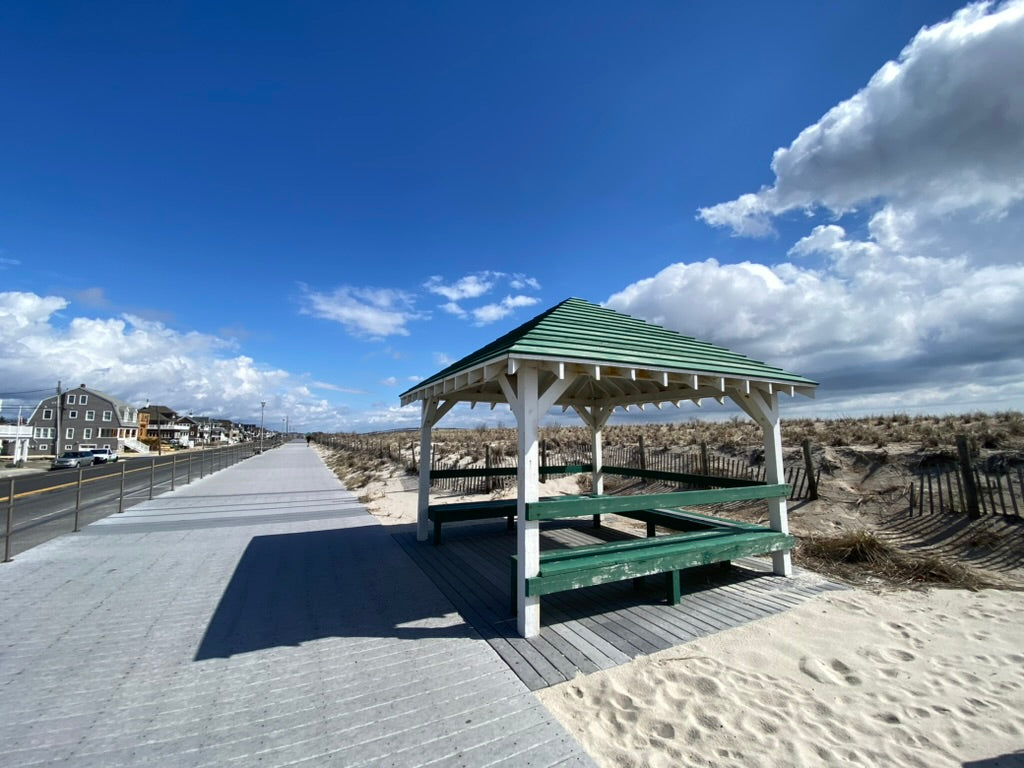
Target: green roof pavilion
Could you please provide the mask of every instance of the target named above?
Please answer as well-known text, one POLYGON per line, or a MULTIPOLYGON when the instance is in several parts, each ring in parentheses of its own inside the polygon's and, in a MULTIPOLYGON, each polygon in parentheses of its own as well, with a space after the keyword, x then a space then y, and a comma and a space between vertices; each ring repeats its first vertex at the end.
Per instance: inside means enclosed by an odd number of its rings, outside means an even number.
MULTIPOLYGON (((518 628, 524 638, 538 634, 540 625, 539 598, 525 595, 525 578, 536 575, 539 567, 539 522, 526 520, 524 504, 539 500, 538 430, 541 417, 555 406, 575 411, 592 431, 595 494, 602 491, 601 462, 601 433, 614 409, 700 401, 704 399, 731 400, 760 425, 764 434, 767 483, 784 483, 778 394, 814 396, 816 382, 723 348, 576 298, 569 298, 402 393, 402 405, 421 402, 421 456, 430 456, 432 427, 457 403, 509 404, 516 420, 518 436, 518 628)), ((418 540, 428 538, 429 467, 424 464, 420 470, 418 508, 418 540)), ((788 533, 785 499, 769 500, 771 529, 788 533)), ((775 573, 787 575, 792 571, 789 551, 773 553, 775 573)))

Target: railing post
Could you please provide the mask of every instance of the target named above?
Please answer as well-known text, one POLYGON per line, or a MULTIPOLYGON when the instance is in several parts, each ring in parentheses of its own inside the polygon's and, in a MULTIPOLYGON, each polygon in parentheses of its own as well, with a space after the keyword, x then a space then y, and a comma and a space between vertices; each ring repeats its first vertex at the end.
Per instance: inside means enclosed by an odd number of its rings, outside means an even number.
POLYGON ((11 542, 13 531, 13 519, 14 503, 15 481, 13 477, 9 481, 7 518, 6 523, 6 530, 4 554, 4 563, 12 561, 11 554, 11 542))
POLYGON ((153 498, 155 479, 155 467, 156 461, 155 457, 151 459, 151 472, 150 477, 149 496, 149 500, 152 500, 153 498))
POLYGON ((171 482, 171 489, 172 493, 175 489, 176 471, 176 454, 172 454, 171 482))
POLYGON ((126 474, 126 465, 123 461, 121 464, 120 489, 118 513, 124 513, 125 484, 126 474))
POLYGON ((205 461, 206 449, 205 447, 200 456, 200 479, 203 479, 205 470, 205 461))
POLYGON ((84 470, 79 466, 78 471, 76 494, 76 500, 74 522, 73 532, 79 532, 79 517, 83 476, 84 470))
POLYGON ((956 442, 960 467, 960 472, 963 478, 967 514, 970 519, 979 519, 981 515, 979 505, 978 490, 974 474, 972 470, 970 453, 966 434, 956 435, 956 442))
POLYGON ((808 485, 808 499, 813 500, 818 499, 818 485, 814 470, 812 456, 810 440, 806 438, 802 441, 802 448, 808 485))

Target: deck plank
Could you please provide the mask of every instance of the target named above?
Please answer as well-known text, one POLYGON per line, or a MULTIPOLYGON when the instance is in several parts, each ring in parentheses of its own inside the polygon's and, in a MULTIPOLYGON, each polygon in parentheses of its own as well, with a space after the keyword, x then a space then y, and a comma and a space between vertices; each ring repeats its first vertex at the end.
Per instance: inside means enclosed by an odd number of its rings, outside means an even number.
MULTIPOLYGON (((788 610, 822 593, 845 588, 801 569, 788 579, 773 576, 770 561, 757 558, 738 559, 729 569, 709 570, 686 578, 680 604, 671 607, 665 599, 665 588, 659 577, 649 577, 639 589, 626 581, 553 594, 542 598, 542 628, 539 636, 528 640, 518 636, 515 617, 509 612, 510 558, 516 547, 516 533, 507 531, 504 520, 446 524, 442 547, 416 541, 414 532, 404 530, 393 537, 457 608, 462 616, 530 689, 536 690, 627 662, 639 656, 666 649, 788 610)), ((605 526, 594 528, 589 520, 545 522, 541 526, 541 550, 546 550, 633 538, 631 534, 605 526)))

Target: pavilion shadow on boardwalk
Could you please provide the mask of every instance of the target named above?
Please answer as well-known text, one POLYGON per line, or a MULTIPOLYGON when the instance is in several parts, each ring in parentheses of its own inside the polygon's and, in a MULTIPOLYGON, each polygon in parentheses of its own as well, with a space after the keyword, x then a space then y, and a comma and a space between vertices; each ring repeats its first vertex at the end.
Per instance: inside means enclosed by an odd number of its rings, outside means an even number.
POLYGON ((244 552, 209 623, 194 659, 198 661, 277 647, 295 646, 326 637, 381 637, 407 639, 434 637, 475 637, 473 630, 453 614, 449 603, 380 525, 371 522, 334 529, 253 537, 244 552))
MULTIPOLYGON (((681 603, 675 607, 667 604, 664 578, 649 576, 638 589, 630 580, 548 595, 542 599, 540 636, 529 639, 520 638, 510 607, 510 557, 516 549, 515 533, 507 531, 503 521, 446 525, 443 547, 416 542, 415 531, 396 532, 395 538, 465 618, 533 691, 573 679, 578 672, 590 673, 784 611, 826 591, 845 589, 808 572, 798 571, 790 578, 773 577, 770 562, 747 557, 729 566, 695 570, 685 578, 681 603)), ((589 522, 561 520, 541 527, 541 550, 596 543, 630 536, 605 526, 595 530, 589 522)))

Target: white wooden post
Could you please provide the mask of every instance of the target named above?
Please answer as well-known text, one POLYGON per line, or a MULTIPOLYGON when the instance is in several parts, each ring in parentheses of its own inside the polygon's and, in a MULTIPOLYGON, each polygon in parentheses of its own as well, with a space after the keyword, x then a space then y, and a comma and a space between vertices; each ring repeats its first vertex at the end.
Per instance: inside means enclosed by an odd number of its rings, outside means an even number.
POLYGON ((450 400, 440 403, 436 399, 428 398, 423 401, 421 417, 420 466, 418 490, 417 515, 417 539, 424 542, 428 537, 429 527, 428 508, 429 502, 431 443, 432 428, 458 401, 450 400))
POLYGON ((598 495, 603 494, 603 429, 606 424, 613 409, 594 405, 589 410, 580 406, 573 406, 574 410, 591 429, 592 443, 592 484, 594 493, 598 495))
MULTIPOLYGON (((777 393, 767 394, 753 388, 749 395, 733 397, 734 401, 762 427, 765 452, 766 484, 781 484, 785 482, 781 436, 781 428, 777 393)), ((789 534, 787 499, 768 499, 770 526, 772 530, 789 534)), ((792 564, 791 551, 773 552, 773 570, 776 575, 790 576, 792 572, 792 564)))
POLYGON ((538 636, 540 629, 540 602, 537 596, 527 597, 525 593, 526 579, 539 573, 539 522, 526 520, 525 504, 539 500, 539 458, 538 439, 539 429, 538 372, 536 367, 528 365, 519 367, 517 374, 517 388, 514 409, 517 421, 519 464, 517 476, 517 609, 517 629, 523 638, 538 636))
POLYGON ((431 465, 431 444, 433 417, 437 401, 428 398, 422 401, 420 451, 417 506, 417 541, 426 541, 429 534, 429 524, 428 513, 431 465))

